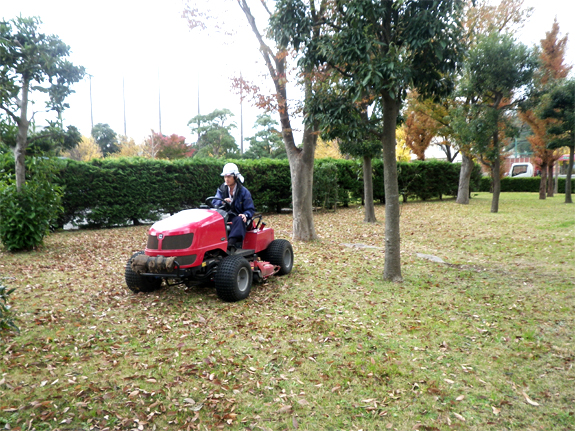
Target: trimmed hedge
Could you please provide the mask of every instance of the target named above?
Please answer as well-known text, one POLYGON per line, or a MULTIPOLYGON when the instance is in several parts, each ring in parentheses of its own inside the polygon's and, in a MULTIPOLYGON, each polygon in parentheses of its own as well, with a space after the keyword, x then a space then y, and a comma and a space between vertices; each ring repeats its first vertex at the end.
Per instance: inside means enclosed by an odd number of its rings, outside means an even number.
MULTIPOLYGON (((516 178, 506 177, 501 179, 501 192, 534 192, 538 194, 541 180, 540 177, 530 177, 516 178)), ((491 177, 482 177, 479 190, 483 192, 491 192, 491 177)), ((565 193, 566 178, 558 178, 558 193, 565 193)), ((575 179, 572 178, 572 190, 575 190, 575 179)))
MULTIPOLYGON (((218 186, 222 183, 221 170, 226 160, 198 159, 183 159, 172 161, 137 158, 101 159, 85 162, 65 160, 58 181, 64 188, 63 206, 64 214, 59 221, 60 226, 70 222, 95 226, 111 226, 157 220, 161 214, 174 213, 183 209, 197 207, 204 202, 206 197, 214 195, 218 186)), ((233 160, 238 166, 254 198, 257 210, 262 212, 277 211, 291 206, 291 178, 288 160, 261 159, 257 160, 233 160)), ((404 201, 410 198, 429 199, 457 195, 460 164, 435 161, 398 163, 398 184, 404 201)), ((363 201, 363 183, 361 162, 355 160, 317 159, 315 165, 314 203, 321 206, 348 205, 351 201, 363 201)), ((373 159, 374 199, 384 203, 383 166, 382 159, 373 159)), ((0 156, 0 169, 11 171, 15 168, 11 155, 0 156)), ((476 166, 472 176, 471 191, 478 190, 481 177, 480 168, 476 166)))
MULTIPOLYGON (((123 159, 100 159, 85 163, 70 160, 61 177, 62 183, 65 187, 65 215, 61 221, 61 225, 73 221, 99 226, 124 225, 128 220, 137 224, 139 220, 157 220, 161 214, 168 213, 172 214, 184 209, 197 207, 204 202, 206 197, 215 195, 217 189, 223 182, 221 175, 223 162, 209 159, 198 160, 184 159, 174 161, 154 160, 139 158, 125 158, 123 159)), ((290 188, 289 162, 272 160, 263 162, 257 161, 235 161, 246 180, 246 184, 257 199, 258 209, 267 211, 280 209, 291 204, 291 194, 286 192, 286 184, 290 188)))
MULTIPOLYGON (((423 200, 435 198, 442 199, 443 196, 457 196, 461 163, 452 163, 441 161, 433 160, 429 161, 398 162, 398 181, 399 191, 403 198, 404 202, 411 198, 415 198, 423 200)), ((383 163, 380 159, 374 162, 374 198, 384 203, 385 199, 383 185, 383 163), (376 176, 381 186, 376 188, 376 176)), ((478 191, 481 178, 481 170, 480 166, 476 164, 472 172, 470 183, 470 191, 478 191)))

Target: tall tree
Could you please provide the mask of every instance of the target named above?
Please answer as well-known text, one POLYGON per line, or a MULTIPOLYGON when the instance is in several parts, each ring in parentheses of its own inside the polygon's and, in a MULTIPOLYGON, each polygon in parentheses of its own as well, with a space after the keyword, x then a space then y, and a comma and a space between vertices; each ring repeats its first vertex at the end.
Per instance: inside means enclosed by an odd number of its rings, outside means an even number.
MULTIPOLYGON (((558 40, 559 26, 555 19, 551 31, 546 32, 546 37, 541 40, 541 49, 539 54, 540 65, 536 73, 536 88, 530 104, 535 105, 541 100, 542 94, 549 91, 555 81, 565 79, 572 68, 564 63, 564 58, 567 41, 567 36, 558 40)), ((553 172, 554 164, 561 155, 558 151, 550 149, 548 145, 550 141, 547 131, 552 125, 553 119, 543 119, 536 113, 537 107, 535 106, 520 113, 520 118, 529 125, 534 135, 527 138, 531 145, 534 159, 541 168, 540 199, 545 199, 547 195, 552 196, 554 191, 553 172)))
POLYGON ((0 108, 14 121, 18 128, 16 143, 14 150, 17 191, 20 190, 25 181, 25 154, 28 143, 28 133, 33 114, 28 113, 28 104, 34 91, 46 93, 48 97, 46 104, 48 109, 56 112, 60 118, 63 110, 69 106, 64 101, 72 91, 70 86, 84 76, 84 68, 75 66, 65 58, 69 56, 70 48, 54 35, 47 35, 39 32, 40 19, 36 17, 26 18, 18 17, 8 21, 0 22, 0 108))
POLYGON ((500 191, 500 161, 503 131, 509 136, 512 129, 510 124, 506 122, 506 113, 517 106, 522 100, 514 96, 517 91, 531 82, 536 65, 536 59, 532 52, 524 45, 515 42, 511 36, 493 33, 480 39, 479 43, 470 52, 464 76, 464 93, 474 98, 473 109, 476 115, 470 124, 474 138, 473 152, 478 155, 483 163, 490 167, 493 184, 493 194, 491 212, 498 212, 500 191))
POLYGON ((532 110, 520 113, 521 119, 528 124, 534 134, 527 137, 529 143, 533 152, 532 161, 540 167, 541 173, 539 192, 539 199, 546 199, 548 188, 548 178, 553 162, 560 156, 555 156, 553 150, 548 149, 547 145, 549 141, 547 134, 547 129, 550 121, 539 118, 532 110))
POLYGON ((257 118, 254 127, 259 129, 254 136, 244 139, 249 142, 249 149, 243 154, 243 158, 250 159, 271 158, 278 159, 287 158, 287 154, 285 150, 281 133, 275 127, 279 124, 274 120, 268 114, 260 114, 257 118))
MULTIPOLYGON (((437 95, 452 90, 452 83, 443 78, 457 68, 460 59, 461 21, 464 3, 457 1, 422 1, 410 0, 386 1, 358 0, 350 3, 342 0, 325 3, 317 9, 313 1, 306 3, 300 0, 283 0, 278 2, 273 28, 276 39, 283 46, 291 46, 303 56, 299 66, 306 72, 315 67, 332 67, 339 71, 348 97, 352 100, 357 100, 366 95, 375 95, 373 110, 378 116, 368 115, 366 127, 374 123, 373 134, 382 142, 384 163, 385 211, 385 258, 383 278, 390 281, 401 281, 399 210, 399 196, 395 150, 396 144, 395 134, 399 112, 408 88, 413 88, 423 95, 437 95), (382 134, 376 130, 383 123, 382 134)), ((317 100, 315 113, 309 113, 307 117, 308 124, 322 115, 327 122, 332 115, 332 122, 346 121, 338 114, 338 107, 323 105, 317 100)))
POLYGON ((533 8, 524 6, 525 0, 501 0, 496 4, 491 0, 478 0, 474 1, 468 0, 468 9, 466 15, 465 26, 467 30, 467 38, 474 39, 492 33, 512 33, 521 28, 525 22, 533 14, 533 8))
POLYGON ((200 136, 194 147, 196 157, 214 157, 218 158, 229 157, 239 157, 239 150, 234 138, 230 133, 232 129, 236 127, 235 123, 231 123, 230 120, 234 113, 227 109, 215 109, 212 113, 205 115, 197 115, 188 122, 192 132, 200 136))
POLYGON ((417 110, 411 110, 408 115, 404 126, 405 134, 406 144, 417 157, 418 160, 425 160, 425 152, 430 145, 432 140, 436 135, 436 122, 430 117, 417 110))
POLYGON ((331 78, 314 97, 310 104, 310 112, 316 113, 321 109, 332 112, 337 112, 337 121, 334 120, 335 115, 314 114, 319 122, 323 129, 323 136, 328 139, 338 140, 340 150, 343 154, 357 158, 362 161, 362 167, 364 191, 363 201, 365 206, 364 217, 364 223, 376 223, 376 219, 373 195, 373 174, 372 161, 374 157, 381 156, 382 151, 381 142, 373 133, 383 133, 381 122, 377 123, 377 118, 370 124, 369 106, 373 99, 368 96, 363 97, 356 101, 349 98, 344 89, 345 84, 337 82, 339 77, 334 78, 334 73, 331 78), (322 107, 317 109, 319 103, 322 107))
POLYGON ((556 17, 550 31, 546 32, 546 37, 540 41, 541 45, 540 59, 542 65, 540 69, 540 80, 543 85, 547 84, 551 80, 563 79, 567 77, 573 66, 565 64, 565 54, 568 38, 567 34, 559 40, 558 37, 560 29, 556 17))
MULTIPOLYGON (((430 116, 442 125, 439 134, 444 137, 447 144, 441 145, 449 159, 457 152, 461 152, 462 162, 458 191, 456 202, 460 204, 468 204, 470 195, 470 181, 473 170, 474 156, 471 150, 473 136, 468 133, 469 129, 468 123, 474 120, 478 112, 471 107, 478 95, 464 95, 461 86, 461 76, 458 76, 458 91, 436 103, 426 100, 423 105, 430 116)), ((502 0, 495 4, 490 0, 467 0, 464 24, 464 42, 468 49, 473 48, 481 37, 491 33, 512 34, 520 28, 533 12, 533 8, 524 7, 525 0, 502 0)))
POLYGON ((96 143, 101 149, 104 156, 114 153, 118 152, 119 148, 117 142, 117 135, 109 125, 104 123, 98 123, 91 129, 91 135, 96 143))
MULTIPOLYGON (((238 5, 243 13, 256 40, 270 79, 273 84, 274 92, 272 97, 280 117, 280 123, 282 135, 290 166, 292 189, 293 227, 293 239, 307 241, 318 239, 313 222, 313 207, 312 196, 314 156, 318 133, 318 125, 311 123, 306 123, 304 127, 301 145, 296 145, 291 123, 294 109, 289 105, 287 86, 288 53, 285 49, 275 46, 266 36, 255 17, 264 14, 268 17, 272 17, 272 11, 264 0, 256 3, 262 13, 253 14, 247 0, 237 0, 238 5)), ((211 13, 206 10, 204 2, 189 0, 184 15, 187 19, 191 28, 206 28, 206 21, 211 13)), ((304 72, 302 76, 303 93, 307 99, 314 92, 310 74, 304 72)), ((320 10, 325 7, 327 0, 322 0, 320 10)))
POLYGON ((572 203, 571 188, 571 181, 574 161, 575 143, 575 77, 559 83, 550 93, 546 98, 541 115, 542 119, 553 119, 557 122, 547 130, 552 137, 548 145, 551 148, 569 147, 569 164, 566 178, 565 193, 565 203, 572 203))

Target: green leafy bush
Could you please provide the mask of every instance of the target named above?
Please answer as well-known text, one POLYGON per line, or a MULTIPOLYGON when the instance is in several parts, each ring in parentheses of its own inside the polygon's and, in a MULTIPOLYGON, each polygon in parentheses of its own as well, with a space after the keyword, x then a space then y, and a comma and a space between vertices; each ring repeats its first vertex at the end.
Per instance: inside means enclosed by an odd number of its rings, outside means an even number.
POLYGON ((13 330, 19 333, 19 328, 16 326, 13 312, 11 308, 7 303, 9 295, 15 291, 15 288, 9 289, 0 282, 0 330, 13 330))
POLYGON ((316 164, 314 171, 314 176, 312 196, 313 202, 315 206, 325 208, 334 208, 338 202, 338 169, 336 165, 333 161, 328 161, 324 163, 316 164))
POLYGON ((61 201, 63 193, 59 186, 52 184, 51 180, 59 168, 50 160, 36 159, 32 158, 27 168, 33 178, 27 181, 18 192, 13 176, 6 175, 4 180, 0 185, 0 240, 9 251, 30 250, 41 244, 62 211, 61 201))
MULTIPOLYGON (((69 159, 61 163, 57 183, 66 191, 62 201, 64 212, 57 223, 61 227, 70 222, 81 225, 106 226, 136 224, 142 221, 155 221, 163 214, 172 214, 184 209, 198 207, 206 197, 214 195, 218 186, 222 183, 221 170, 227 160, 197 159, 182 159, 171 161, 136 158, 94 160, 90 162, 77 162, 69 159)), ((287 160, 267 159, 252 160, 234 160, 245 179, 245 184, 253 195, 256 210, 264 212, 279 211, 292 205, 290 167, 287 160)), ((362 162, 357 160, 316 159, 315 163, 314 182, 314 204, 320 206, 348 205, 350 201, 363 202, 363 181, 362 162)), ((405 201, 409 198, 430 199, 456 195, 461 164, 438 161, 398 163, 398 182, 400 191, 405 201)), ((373 159, 372 164, 374 200, 385 203, 382 159, 373 159)), ((13 171, 14 159, 8 160, 9 156, 0 154, 0 170, 13 171)), ((478 190, 481 173, 477 164, 471 177, 471 191, 478 190)))
MULTIPOLYGON (((536 193, 539 192, 540 182, 541 181, 540 177, 528 177, 516 178, 506 177, 501 179, 501 192, 532 192, 536 193)), ((491 192, 491 177, 483 177, 481 180, 481 184, 480 191, 485 192, 491 192)), ((566 178, 558 178, 558 193, 565 193, 566 178)), ((575 179, 572 179, 572 190, 575 190, 575 179)))

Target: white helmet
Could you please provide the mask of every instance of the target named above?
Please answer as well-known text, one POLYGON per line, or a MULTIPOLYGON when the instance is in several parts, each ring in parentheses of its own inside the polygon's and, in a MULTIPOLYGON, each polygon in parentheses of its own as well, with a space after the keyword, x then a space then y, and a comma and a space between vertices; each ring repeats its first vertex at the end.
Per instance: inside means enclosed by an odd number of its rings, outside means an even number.
POLYGON ((237 165, 233 163, 227 163, 223 168, 223 170, 221 174, 221 176, 232 175, 238 175, 239 173, 239 171, 237 165))
POLYGON ((233 175, 237 178, 243 183, 244 182, 244 178, 239 172, 237 165, 233 163, 227 163, 223 168, 223 170, 221 174, 221 176, 233 175))

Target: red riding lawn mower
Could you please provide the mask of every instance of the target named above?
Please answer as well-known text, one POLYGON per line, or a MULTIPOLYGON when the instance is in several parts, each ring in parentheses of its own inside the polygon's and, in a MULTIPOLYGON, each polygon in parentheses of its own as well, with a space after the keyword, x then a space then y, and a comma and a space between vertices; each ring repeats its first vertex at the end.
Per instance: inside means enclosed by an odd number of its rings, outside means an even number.
POLYGON ((247 221, 248 229, 241 249, 228 249, 229 216, 234 214, 231 210, 229 203, 223 201, 221 206, 215 207, 212 202, 216 197, 207 197, 206 204, 197 209, 185 210, 153 224, 149 231, 146 249, 135 253, 127 262, 125 270, 125 279, 128 288, 134 292, 150 292, 161 288, 163 283, 170 284, 200 285, 213 282, 218 295, 222 300, 232 302, 248 298, 253 280, 262 281, 275 274, 284 275, 291 272, 294 260, 293 250, 289 241, 282 239, 274 239, 274 230, 265 226, 260 213, 247 221))

